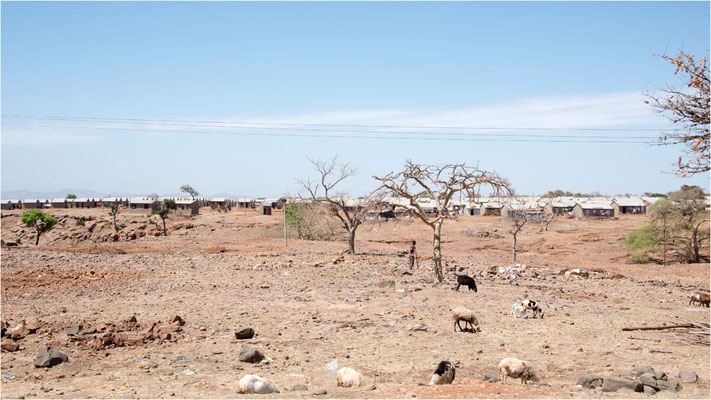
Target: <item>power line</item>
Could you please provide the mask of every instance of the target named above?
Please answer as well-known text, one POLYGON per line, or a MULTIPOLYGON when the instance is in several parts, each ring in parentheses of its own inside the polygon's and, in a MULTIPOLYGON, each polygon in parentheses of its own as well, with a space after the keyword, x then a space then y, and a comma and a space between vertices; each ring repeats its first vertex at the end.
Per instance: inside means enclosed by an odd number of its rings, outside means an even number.
MULTIPOLYGON (((648 144, 648 141, 593 140, 564 140, 542 139, 545 136, 538 136, 534 135, 535 139, 528 139, 465 137, 390 137, 381 135, 377 136, 351 135, 318 134, 298 133, 263 133, 228 131, 209 131, 187 130, 173 130, 153 129, 110 127, 58 125, 34 124, 12 124, 3 123, 2 126, 30 127, 43 128, 55 128, 112 131, 141 132, 192 134, 242 135, 263 137, 267 136, 298 137, 331 138, 360 139, 395 140, 462 141, 512 142, 532 142, 555 143, 627 143, 648 144)), ((576 138, 570 135, 569 138, 576 138)))
POLYGON ((612 132, 657 132, 675 129, 651 128, 565 128, 543 127, 512 127, 440 126, 404 125, 379 125, 357 124, 328 124, 275 122, 253 121, 220 121, 198 120, 177 120, 155 119, 91 117, 13 114, 2 114, 3 117, 11 118, 32 119, 73 121, 115 122, 149 124, 170 124, 174 125, 187 124, 200 124, 194 126, 202 126, 207 123, 218 126, 243 125, 265 125, 290 126, 335 127, 387 128, 418 129, 447 129, 470 130, 504 130, 549 131, 589 131, 612 132))

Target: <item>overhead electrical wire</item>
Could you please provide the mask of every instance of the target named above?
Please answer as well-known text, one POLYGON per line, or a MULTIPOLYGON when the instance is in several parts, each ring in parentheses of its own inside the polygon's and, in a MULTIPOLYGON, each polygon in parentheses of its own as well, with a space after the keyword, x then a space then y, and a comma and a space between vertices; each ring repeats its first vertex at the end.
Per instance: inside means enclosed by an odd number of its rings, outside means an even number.
MULTIPOLYGON (((601 137, 609 140, 574 140, 579 136, 561 136, 572 140, 548 139, 548 137, 557 137, 562 135, 539 135, 511 134, 507 135, 495 134, 495 136, 527 136, 531 139, 501 138, 483 138, 474 136, 489 136, 493 134, 471 134, 467 137, 396 137, 379 135, 375 136, 294 133, 261 133, 234 131, 215 131, 181 130, 152 129, 117 127, 86 126, 31 124, 16 124, 2 122, 3 126, 46 128, 55 128, 112 131, 141 132, 166 133, 191 134, 243 135, 264 137, 269 136, 300 137, 331 138, 360 139, 395 140, 464 141, 511 142, 533 142, 556 143, 636 143, 640 144, 649 143, 649 141, 633 141, 611 140, 616 137, 603 136, 601 137)), ((399 134, 417 134, 417 132, 392 132, 399 134)), ((376 131, 359 131, 363 133, 380 133, 376 131)), ((275 130, 286 130, 283 128, 275 128, 275 130)), ((441 133, 438 135, 450 135, 447 133, 441 133)), ((252 127, 241 129, 256 129, 252 127)), ((582 136, 587 139, 591 136, 582 136)))
MULTIPOLYGON (((3 117, 10 118, 70 121, 99 122, 109 122, 142 124, 201 126, 212 125, 216 127, 234 125, 265 125, 288 126, 335 127, 385 128, 420 129, 446 129, 469 130, 505 130, 548 131, 589 131, 612 132, 660 132, 662 128, 571 128, 549 127, 516 127, 466 126, 434 126, 412 125, 380 125, 358 124, 299 123, 287 122, 241 121, 188 120, 145 119, 133 118, 117 118, 45 115, 2 114, 3 117)), ((381 133, 391 133, 389 130, 381 133)))

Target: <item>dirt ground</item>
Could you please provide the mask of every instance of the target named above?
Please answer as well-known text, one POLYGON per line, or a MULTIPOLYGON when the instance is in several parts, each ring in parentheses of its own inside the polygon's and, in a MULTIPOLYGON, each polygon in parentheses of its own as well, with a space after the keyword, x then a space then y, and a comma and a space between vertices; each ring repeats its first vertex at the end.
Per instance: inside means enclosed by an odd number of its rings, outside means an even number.
POLYGON ((20 351, 2 353, 2 398, 215 398, 260 397, 236 394, 237 381, 246 374, 256 374, 273 381, 281 392, 267 397, 309 398, 314 388, 326 388, 328 398, 641 398, 647 395, 581 391, 574 388, 578 376, 585 374, 628 376, 634 365, 649 365, 674 377, 682 370, 695 371, 700 381, 684 384, 680 393, 662 392, 655 396, 667 398, 709 398, 710 347, 691 343, 694 338, 683 330, 622 331, 623 327, 664 325, 682 321, 709 322, 709 309, 687 305, 691 291, 709 288, 709 264, 636 265, 629 262, 622 244, 626 232, 645 225, 647 216, 626 216, 610 220, 555 219, 548 231, 540 232, 537 225, 526 226, 519 238, 519 260, 528 276, 512 280, 487 273, 490 267, 512 266, 509 225, 498 217, 461 217, 443 227, 443 251, 446 262, 446 283, 433 284, 431 230, 415 220, 367 223, 358 230, 355 255, 344 255, 346 241, 319 242, 290 239, 285 247, 281 212, 268 217, 237 209, 226 214, 203 209, 197 218, 169 218, 169 237, 160 236, 144 215, 119 213, 120 233, 115 235, 106 210, 50 210, 61 222, 35 246, 32 234, 20 227, 18 211, 2 211, 2 241, 20 241, 19 246, 2 248, 2 320, 13 326, 23 320, 40 322, 40 328, 19 341, 20 351), (100 346, 68 336, 67 329, 80 324, 88 331, 135 316, 141 328, 160 320, 165 324, 176 314, 187 323, 169 339, 119 347, 100 346), (481 380, 506 356, 532 361, 544 385, 522 385, 516 380, 488 384, 481 380), (339 388, 325 365, 334 359, 363 373, 366 385, 356 388, 339 388), (483 329, 479 334, 454 332, 450 309, 461 306, 475 310, 483 329), (440 360, 460 361, 454 385, 424 386, 440 360), (512 303, 528 297, 544 304, 544 319, 513 319, 509 314, 512 303), (41 346, 55 346, 68 355, 70 361, 50 368, 34 368, 33 361, 41 346), (259 349, 269 360, 254 365, 238 361, 239 351, 246 345, 259 349), (406 257, 399 256, 413 239, 418 241, 419 267, 409 275, 406 257), (455 271, 476 276, 479 292, 455 289, 455 271), (563 268, 582 268, 590 272, 588 279, 557 274, 563 268), (237 341, 233 332, 245 327, 255 328, 255 338, 237 341), (295 384, 306 384, 309 391, 290 391, 295 384), (87 219, 82 227, 74 223, 79 216, 87 219))

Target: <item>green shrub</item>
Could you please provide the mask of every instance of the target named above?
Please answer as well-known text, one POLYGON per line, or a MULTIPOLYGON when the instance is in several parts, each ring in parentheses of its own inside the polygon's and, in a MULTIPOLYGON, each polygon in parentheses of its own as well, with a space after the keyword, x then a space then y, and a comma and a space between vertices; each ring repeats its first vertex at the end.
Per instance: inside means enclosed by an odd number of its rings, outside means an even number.
POLYGON ((650 262, 650 256, 659 251, 659 248, 657 244, 657 228, 654 223, 650 223, 641 229, 630 231, 625 238, 625 245, 631 261, 635 263, 646 263, 650 262))
POLYGON ((75 222, 76 226, 83 226, 85 225, 85 221, 84 218, 80 217, 78 218, 77 218, 75 222))

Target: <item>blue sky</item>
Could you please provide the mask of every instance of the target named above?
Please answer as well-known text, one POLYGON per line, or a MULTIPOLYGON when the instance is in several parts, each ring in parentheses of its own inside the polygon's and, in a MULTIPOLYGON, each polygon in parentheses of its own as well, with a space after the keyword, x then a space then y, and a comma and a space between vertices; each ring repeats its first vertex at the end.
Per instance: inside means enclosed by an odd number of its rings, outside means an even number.
MULTIPOLYGON (((2 114, 13 115, 114 118, 118 119, 286 122, 290 123, 525 128, 621 128, 625 131, 456 131, 495 134, 532 134, 654 136, 656 132, 633 129, 669 128, 668 122, 642 102, 644 92, 681 84, 672 67, 652 54, 681 49, 705 56, 709 50, 709 3, 200 3, 2 3, 2 114)), ((562 143, 464 140, 390 140, 399 134, 370 133, 387 139, 275 136, 269 134, 305 134, 308 130, 275 130, 286 126, 251 125, 224 130, 232 134, 155 132, 150 129, 214 131, 214 127, 196 127, 34 119, 2 118, 2 192, 23 189, 43 191, 72 187, 111 193, 171 193, 187 182, 205 194, 274 195, 299 192, 295 179, 313 176, 307 158, 330 158, 336 155, 358 167, 360 174, 342 188, 359 195, 376 185, 371 176, 399 169, 407 158, 424 163, 466 162, 507 176, 520 194, 540 194, 552 189, 613 194, 673 191, 683 184, 709 185, 709 174, 684 180, 661 171, 670 171, 680 149, 635 143, 562 143)), ((506 139, 512 136, 485 136, 489 139, 506 139)))

